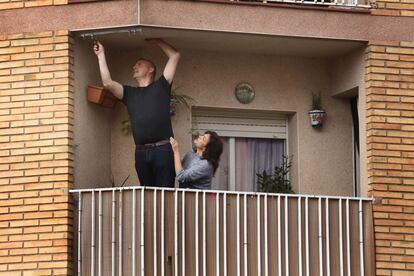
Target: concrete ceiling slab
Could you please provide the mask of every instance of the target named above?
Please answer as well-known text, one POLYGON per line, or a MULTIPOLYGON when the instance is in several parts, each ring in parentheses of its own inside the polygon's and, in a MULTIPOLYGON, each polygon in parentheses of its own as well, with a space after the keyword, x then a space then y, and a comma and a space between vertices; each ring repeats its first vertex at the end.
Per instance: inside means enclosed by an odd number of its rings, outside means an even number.
POLYGON ((100 40, 107 47, 128 50, 141 47, 145 44, 145 39, 150 38, 163 38, 178 49, 191 49, 195 50, 245 54, 254 55, 281 55, 311 57, 330 57, 339 56, 360 48, 365 47, 365 43, 358 41, 306 38, 301 38, 267 35, 259 35, 236 33, 206 31, 171 29, 167 28, 141 27, 138 32, 128 32, 126 28, 93 31, 77 32, 75 37, 79 38, 83 35, 88 34, 95 33, 94 37, 100 40))

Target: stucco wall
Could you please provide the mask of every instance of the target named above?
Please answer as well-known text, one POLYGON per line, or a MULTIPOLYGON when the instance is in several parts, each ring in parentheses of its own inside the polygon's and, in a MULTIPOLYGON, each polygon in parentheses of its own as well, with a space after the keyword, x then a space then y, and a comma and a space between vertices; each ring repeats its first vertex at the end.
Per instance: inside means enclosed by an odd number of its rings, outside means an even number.
POLYGON ((367 161, 366 144, 367 140, 366 127, 364 120, 366 113, 366 103, 365 80, 365 48, 361 48, 343 56, 335 58, 330 61, 331 73, 331 92, 333 96, 347 99, 352 96, 358 96, 359 131, 360 149, 360 159, 359 161, 360 175, 359 179, 360 183, 360 196, 366 196, 368 190, 367 161))
MULTIPOLYGON (((103 187, 110 186, 111 169, 110 164, 111 155, 110 151, 111 145, 111 131, 110 126, 111 124, 112 110, 103 108, 87 101, 87 84, 101 85, 101 80, 99 74, 98 62, 92 50, 90 41, 77 40, 74 47, 75 99, 74 103, 75 107, 74 146, 75 163, 74 170, 74 179, 75 187, 89 188, 90 187, 103 187)), ((111 62, 109 57, 108 62, 111 62)))
MULTIPOLYGON (((302 193, 340 195, 352 195, 351 117, 348 101, 330 97, 330 82, 328 62, 320 59, 293 57, 238 55, 227 53, 204 52, 188 50, 182 50, 182 59, 175 78, 174 87, 181 87, 178 92, 187 94, 196 99, 197 105, 206 106, 239 108, 266 109, 297 112, 290 121, 290 135, 296 133, 297 137, 291 137, 289 141, 290 154, 294 154, 293 183, 295 191, 302 193), (311 128, 307 114, 311 101, 311 91, 322 91, 324 106, 328 114, 324 128, 318 131, 311 128), (250 105, 239 104, 233 94, 234 86, 241 81, 249 81, 256 89, 256 98, 250 105)), ((119 183, 130 174, 127 184, 137 183, 137 178, 134 170, 132 137, 121 133, 121 121, 127 118, 125 108, 121 104, 115 108, 111 127, 112 131, 111 165, 115 178, 119 183)), ((153 59, 158 66, 158 72, 161 72, 166 59, 158 49, 143 48, 135 51, 122 51, 114 52, 113 62, 110 66, 113 78, 123 83, 133 84, 131 77, 131 68, 140 55, 153 59)), ((191 126, 189 109, 179 106, 177 115, 172 118, 175 135, 181 145, 182 153, 191 147, 191 137, 189 133, 191 126)))

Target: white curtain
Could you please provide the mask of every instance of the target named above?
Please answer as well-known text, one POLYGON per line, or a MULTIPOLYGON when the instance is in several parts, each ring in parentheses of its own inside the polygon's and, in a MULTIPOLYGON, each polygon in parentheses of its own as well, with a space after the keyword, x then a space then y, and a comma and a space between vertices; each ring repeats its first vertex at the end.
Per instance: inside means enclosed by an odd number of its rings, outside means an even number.
MULTIPOLYGON (((258 180, 256 173, 262 173, 264 169, 270 174, 273 170, 275 166, 281 166, 285 152, 285 140, 279 139, 236 138, 235 151, 235 158, 236 162, 235 166, 236 182, 236 191, 258 191, 257 178, 258 180)), ((222 137, 224 147, 219 166, 213 179, 212 189, 217 190, 229 190, 229 154, 233 154, 229 152, 229 138, 222 137)))
POLYGON ((263 139, 241 138, 236 138, 236 150, 235 154, 236 162, 236 191, 259 191, 259 188, 257 184, 257 173, 262 173, 264 169, 270 174, 276 166, 280 166, 283 161, 283 156, 285 153, 285 140, 277 139, 263 139))

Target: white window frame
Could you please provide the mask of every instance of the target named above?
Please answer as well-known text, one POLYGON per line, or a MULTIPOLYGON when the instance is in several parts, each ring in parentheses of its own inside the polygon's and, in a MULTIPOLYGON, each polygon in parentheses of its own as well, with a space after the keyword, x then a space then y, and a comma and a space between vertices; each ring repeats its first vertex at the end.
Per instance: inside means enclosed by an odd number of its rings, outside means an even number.
POLYGON ((220 136, 229 138, 228 191, 236 191, 236 151, 235 153, 236 138, 254 138, 281 139, 285 140, 285 155, 289 155, 288 122, 288 114, 276 111, 246 110, 229 109, 221 108, 199 107, 193 107, 192 120, 193 130, 197 129, 198 133, 208 130, 216 131, 220 136), (201 121, 201 128, 198 127, 197 120, 201 121), (256 130, 250 131, 249 129, 251 125, 256 130), (238 124, 242 130, 237 130, 238 124), (240 123, 241 119, 246 122, 240 123), (283 121, 283 126, 279 125, 283 121))

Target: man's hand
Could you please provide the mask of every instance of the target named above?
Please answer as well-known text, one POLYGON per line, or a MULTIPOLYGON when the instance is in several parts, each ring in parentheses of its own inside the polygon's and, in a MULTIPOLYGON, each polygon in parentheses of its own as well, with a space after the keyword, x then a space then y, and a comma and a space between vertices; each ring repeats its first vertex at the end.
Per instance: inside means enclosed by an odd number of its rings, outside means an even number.
POLYGON ((123 86, 117 82, 112 80, 107 64, 103 45, 98 41, 97 41, 95 42, 94 43, 93 50, 97 57, 98 57, 98 61, 100 70, 101 77, 104 88, 110 91, 116 98, 121 99, 123 98, 123 86))
POLYGON ((174 152, 179 152, 179 146, 177 141, 172 137, 170 137, 170 141, 172 148, 174 152))
POLYGON ((173 47, 160 38, 153 38, 151 39, 146 39, 147 42, 153 43, 159 46, 162 50, 168 57, 168 60, 163 72, 163 75, 170 85, 171 84, 173 80, 180 57, 180 53, 173 47))
POLYGON ((99 57, 100 55, 104 54, 104 48, 102 44, 98 41, 95 41, 93 46, 93 50, 95 54, 99 57))

